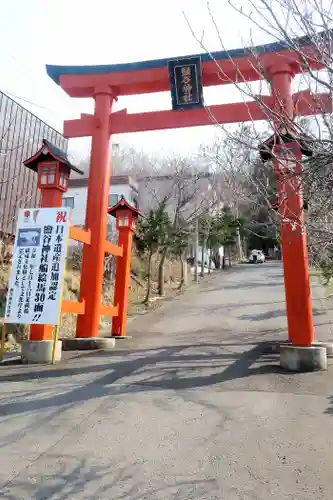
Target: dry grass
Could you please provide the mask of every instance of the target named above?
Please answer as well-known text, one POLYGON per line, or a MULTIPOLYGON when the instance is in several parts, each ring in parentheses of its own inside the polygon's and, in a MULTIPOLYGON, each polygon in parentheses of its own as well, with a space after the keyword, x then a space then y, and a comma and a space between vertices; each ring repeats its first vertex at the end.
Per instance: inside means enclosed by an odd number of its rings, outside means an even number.
MULTIPOLYGON (((158 297, 158 257, 154 258, 152 264, 153 271, 152 276, 152 287, 150 303, 148 307, 143 302, 146 294, 147 276, 147 262, 134 254, 132 258, 132 275, 129 290, 128 315, 129 317, 145 313, 149 309, 158 307, 163 298, 158 297)), ((179 261, 169 261, 167 260, 165 264, 165 297, 169 297, 178 293, 181 271, 181 267, 179 261)), ((80 273, 77 269, 73 270, 69 261, 67 268, 68 269, 65 280, 66 285, 65 290, 66 298, 70 298, 74 299, 79 297, 79 289, 80 273)), ((63 315, 62 323, 60 331, 60 336, 71 336, 75 334, 76 317, 73 315, 63 315)), ((105 279, 103 285, 103 304, 109 305, 113 304, 114 285, 113 281, 105 279)), ((100 323, 100 330, 106 332, 111 332, 111 317, 102 317, 100 323)))
MULTIPOLYGON (((129 291, 128 315, 133 316, 145 313, 148 308, 156 308, 162 302, 158 296, 158 258, 153 259, 152 268, 153 266, 151 300, 149 306, 143 304, 146 293, 147 264, 145 260, 140 259, 137 255, 133 255, 132 264, 132 276, 129 291)), ((81 264, 79 255, 76 253, 68 259, 66 269, 63 297, 66 299, 77 301, 80 295, 80 270, 81 264)), ((173 261, 166 261, 165 266, 165 298, 177 294, 180 280, 180 263, 173 261)), ((3 319, 10 269, 10 258, 6 261, 0 260, 0 328, 3 323, 3 319)), ((18 348, 18 344, 23 338, 27 336, 28 330, 26 326, 10 325, 8 330, 11 335, 9 341, 6 346, 8 350, 14 350, 18 348)), ((67 314, 63 314, 61 320, 60 332, 59 333, 61 338, 75 336, 76 322, 76 315, 67 314)), ((103 303, 109 305, 113 303, 114 284, 111 279, 105 279, 103 285, 103 303)), ((102 316, 100 324, 100 329, 106 332, 111 331, 111 318, 102 316)))

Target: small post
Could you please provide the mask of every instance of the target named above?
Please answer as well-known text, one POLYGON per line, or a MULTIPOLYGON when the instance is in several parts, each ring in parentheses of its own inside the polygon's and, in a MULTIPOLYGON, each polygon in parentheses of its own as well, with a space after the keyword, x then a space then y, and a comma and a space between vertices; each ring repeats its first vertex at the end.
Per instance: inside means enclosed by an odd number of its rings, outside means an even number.
POLYGON ((5 346, 6 330, 6 324, 3 324, 1 330, 1 339, 0 356, 0 361, 3 361, 4 357, 5 346))
POLYGON ((128 305, 128 292, 130 280, 133 235, 136 225, 136 220, 139 213, 135 208, 130 205, 122 198, 116 205, 108 210, 108 213, 116 218, 116 223, 119 235, 118 240, 118 245, 123 249, 123 253, 122 257, 117 257, 116 272, 116 277, 114 293, 114 305, 118 307, 118 315, 112 318, 112 336, 117 337, 126 337, 126 324, 128 305))
POLYGON ((58 324, 59 325, 55 325, 53 338, 52 355, 52 364, 55 364, 56 348, 59 337, 59 331, 60 325, 58 324))

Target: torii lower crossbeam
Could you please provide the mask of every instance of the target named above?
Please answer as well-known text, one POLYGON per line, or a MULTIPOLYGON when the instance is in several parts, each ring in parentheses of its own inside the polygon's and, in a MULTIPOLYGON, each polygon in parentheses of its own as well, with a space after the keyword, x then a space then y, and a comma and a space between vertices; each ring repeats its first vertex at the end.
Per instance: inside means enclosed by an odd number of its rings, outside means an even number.
MULTIPOLYGON (((272 120, 273 99, 271 96, 260 96, 259 103, 254 101, 216 105, 204 108, 180 111, 160 111, 131 114, 124 110, 110 114, 109 131, 110 135, 115 134, 127 133, 200 126, 266 120, 272 120)), ((313 95, 306 91, 294 94, 295 110, 295 116, 306 116, 318 113, 318 108, 323 113, 332 113, 332 101, 330 95, 325 93, 313 95)), ((84 115, 81 119, 64 121, 64 136, 70 138, 87 137, 92 135, 98 124, 94 115, 84 115)))

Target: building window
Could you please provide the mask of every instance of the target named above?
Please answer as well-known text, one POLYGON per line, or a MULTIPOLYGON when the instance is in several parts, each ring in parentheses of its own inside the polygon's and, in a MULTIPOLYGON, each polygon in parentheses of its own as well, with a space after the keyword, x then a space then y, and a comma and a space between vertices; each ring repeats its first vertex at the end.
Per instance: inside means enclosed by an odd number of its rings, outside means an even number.
POLYGON ((74 206, 74 197, 64 197, 62 201, 62 205, 63 207, 72 208, 73 210, 74 206))
POLYGON ((117 194, 110 194, 108 198, 108 206, 111 207, 112 207, 118 203, 119 200, 120 202, 121 196, 117 194))

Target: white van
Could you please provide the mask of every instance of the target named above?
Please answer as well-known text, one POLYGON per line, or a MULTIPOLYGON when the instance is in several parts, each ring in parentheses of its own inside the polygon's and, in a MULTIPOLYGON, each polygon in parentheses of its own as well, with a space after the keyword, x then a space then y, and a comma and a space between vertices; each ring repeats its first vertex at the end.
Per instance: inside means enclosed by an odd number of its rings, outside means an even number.
POLYGON ((249 263, 255 263, 253 264, 260 263, 264 263, 265 261, 265 257, 264 253, 260 250, 257 250, 255 249, 251 251, 249 259, 249 263))

